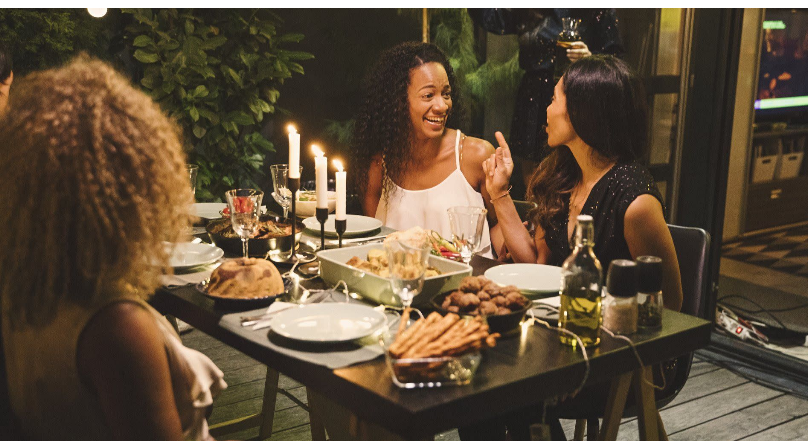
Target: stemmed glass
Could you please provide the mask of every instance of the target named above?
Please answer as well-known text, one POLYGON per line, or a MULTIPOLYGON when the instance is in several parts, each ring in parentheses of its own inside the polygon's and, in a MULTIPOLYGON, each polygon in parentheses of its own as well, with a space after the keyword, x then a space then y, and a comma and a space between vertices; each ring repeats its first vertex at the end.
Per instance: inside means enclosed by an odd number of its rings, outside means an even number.
MULTIPOLYGON (((291 205, 292 198, 293 196, 291 191, 288 187, 288 164, 275 164, 270 167, 274 189, 272 195, 275 200, 283 209, 283 215, 285 219, 288 218, 288 211, 291 205)), ((302 174, 302 165, 300 168, 302 174)))
POLYGON ((263 196, 263 192, 255 189, 233 189, 225 193, 230 213, 230 218, 233 229, 242 240, 244 257, 248 258, 248 239, 257 232, 259 225, 260 208, 263 196))
POLYGON ((452 239, 459 252, 464 263, 468 264, 477 248, 482 237, 482 231, 487 210, 485 208, 470 206, 458 206, 447 209, 452 235, 452 239))
POLYGON ((197 181, 198 169, 199 169, 198 165, 191 164, 187 164, 186 169, 189 175, 190 182, 190 186, 192 191, 192 195, 195 199, 195 192, 197 181))
POLYGON ((384 244, 387 255, 392 290, 399 298, 404 308, 409 308, 414 298, 423 288, 424 276, 427 268, 430 248, 428 239, 425 237, 422 239, 401 241, 393 240, 384 244))

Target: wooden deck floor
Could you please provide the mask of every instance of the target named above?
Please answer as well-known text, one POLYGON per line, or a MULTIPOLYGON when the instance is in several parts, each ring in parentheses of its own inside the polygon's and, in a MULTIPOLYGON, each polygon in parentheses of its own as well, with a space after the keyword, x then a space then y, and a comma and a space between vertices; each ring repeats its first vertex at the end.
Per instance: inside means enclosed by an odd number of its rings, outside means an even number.
MULTIPOLYGON (((674 401, 660 412, 671 440, 744 440, 753 441, 808 440, 808 401, 762 386, 706 361, 697 354, 688 383, 674 401)), ((185 344, 206 354, 222 369, 229 387, 216 399, 209 423, 214 424, 258 412, 261 406, 266 368, 261 364, 195 329, 182 337, 185 344)), ((311 439, 305 387, 290 378, 280 375, 281 392, 276 403, 272 441, 307 441, 311 439)), ((637 440, 638 436, 636 418, 628 418, 623 421, 618 440, 637 440)), ((257 428, 229 435, 227 439, 246 440, 257 440, 257 428)), ((438 441, 455 441, 459 439, 455 430, 435 436, 438 441)), ((573 421, 563 421, 568 438, 572 439, 573 421)))

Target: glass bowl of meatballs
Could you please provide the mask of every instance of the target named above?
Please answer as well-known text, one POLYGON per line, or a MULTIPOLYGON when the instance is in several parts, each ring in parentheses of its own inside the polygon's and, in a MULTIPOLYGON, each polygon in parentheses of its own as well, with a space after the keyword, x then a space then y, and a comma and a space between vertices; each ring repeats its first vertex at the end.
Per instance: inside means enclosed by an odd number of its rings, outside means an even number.
POLYGON ((457 290, 439 294, 431 300, 435 309, 445 314, 449 312, 467 316, 482 316, 486 318, 490 331, 504 334, 517 329, 533 303, 520 293, 519 289, 514 285, 502 286, 482 276, 468 276, 462 280, 457 290))

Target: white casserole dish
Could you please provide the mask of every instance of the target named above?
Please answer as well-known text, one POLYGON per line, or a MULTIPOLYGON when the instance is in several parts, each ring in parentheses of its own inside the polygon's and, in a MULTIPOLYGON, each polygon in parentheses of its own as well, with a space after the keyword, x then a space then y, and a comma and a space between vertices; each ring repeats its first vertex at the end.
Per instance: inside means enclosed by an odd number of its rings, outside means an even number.
MULTIPOLYGON (((346 265, 348 261, 355 256, 366 260, 368 251, 372 249, 384 249, 383 244, 376 243, 366 245, 319 251, 317 255, 320 262, 320 276, 328 284, 333 286, 341 280, 345 282, 351 290, 370 300, 383 304, 394 306, 401 306, 399 299, 393 294, 389 279, 383 278, 371 273, 346 265)), ((428 264, 441 272, 440 276, 425 278, 423 290, 413 298, 413 306, 428 304, 432 297, 442 292, 453 290, 457 288, 464 277, 471 275, 473 269, 469 265, 430 255, 428 264)))

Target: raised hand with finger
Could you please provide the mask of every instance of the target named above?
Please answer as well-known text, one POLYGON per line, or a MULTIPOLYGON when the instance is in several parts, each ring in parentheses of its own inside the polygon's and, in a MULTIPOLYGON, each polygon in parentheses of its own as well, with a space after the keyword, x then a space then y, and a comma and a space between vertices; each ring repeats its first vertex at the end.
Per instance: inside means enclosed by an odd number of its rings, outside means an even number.
POLYGON ((514 164, 509 147, 502 133, 498 131, 495 134, 499 146, 494 154, 489 159, 485 161, 484 170, 486 173, 486 186, 492 202, 508 195, 510 190, 509 185, 510 178, 513 172, 514 164))

